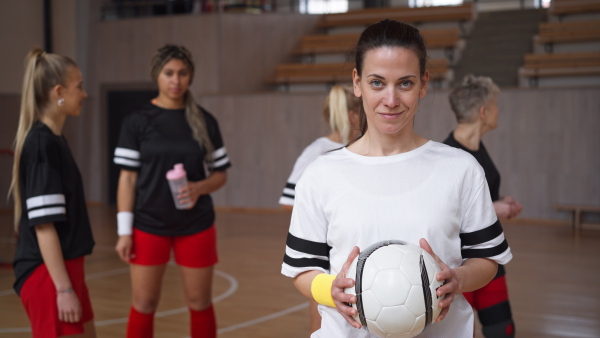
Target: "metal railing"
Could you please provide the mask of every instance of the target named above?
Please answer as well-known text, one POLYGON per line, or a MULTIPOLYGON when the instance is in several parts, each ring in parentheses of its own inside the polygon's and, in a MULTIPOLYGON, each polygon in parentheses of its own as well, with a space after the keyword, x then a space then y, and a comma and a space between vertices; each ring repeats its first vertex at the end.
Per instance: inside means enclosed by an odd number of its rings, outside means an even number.
POLYGON ((283 13, 318 14, 336 13, 365 8, 406 6, 411 7, 458 4, 465 2, 475 2, 481 10, 485 10, 486 6, 515 9, 536 8, 548 5, 548 0, 103 0, 101 19, 107 21, 138 17, 181 15, 195 15, 209 13, 246 13, 257 14, 278 12, 283 13))

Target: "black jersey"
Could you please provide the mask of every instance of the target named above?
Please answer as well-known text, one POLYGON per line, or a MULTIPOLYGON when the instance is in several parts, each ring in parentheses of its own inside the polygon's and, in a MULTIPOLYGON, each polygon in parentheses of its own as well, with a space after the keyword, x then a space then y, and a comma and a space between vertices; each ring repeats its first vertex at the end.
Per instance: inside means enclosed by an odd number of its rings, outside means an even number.
POLYGON ((55 135, 44 123, 36 122, 25 139, 20 159, 19 176, 19 184, 21 195, 22 212, 20 221, 17 248, 13 263, 16 280, 14 285, 15 291, 19 294, 22 286, 27 278, 43 261, 34 226, 53 222, 59 238, 64 260, 77 258, 91 253, 95 243, 92 236, 86 205, 81 176, 64 137, 55 135))
POLYGON ((453 147, 461 149, 469 153, 473 156, 483 168, 485 173, 487 183, 489 187, 492 201, 496 201, 499 199, 500 175, 485 147, 482 142, 480 142, 478 151, 472 151, 465 147, 456 140, 453 135, 452 131, 443 143, 453 147))
POLYGON ((123 169, 138 172, 134 213, 134 226, 143 231, 158 235, 172 236, 193 234, 209 228, 214 222, 215 216, 211 196, 201 195, 193 208, 188 210, 176 209, 165 174, 178 163, 182 163, 187 173, 188 181, 197 181, 205 179, 208 171, 223 171, 231 166, 219 129, 217 121, 207 110, 201 109, 214 150, 211 164, 205 161, 205 151, 192 136, 192 131, 185 117, 185 109, 168 110, 149 103, 125 118, 115 152, 114 162, 123 169))

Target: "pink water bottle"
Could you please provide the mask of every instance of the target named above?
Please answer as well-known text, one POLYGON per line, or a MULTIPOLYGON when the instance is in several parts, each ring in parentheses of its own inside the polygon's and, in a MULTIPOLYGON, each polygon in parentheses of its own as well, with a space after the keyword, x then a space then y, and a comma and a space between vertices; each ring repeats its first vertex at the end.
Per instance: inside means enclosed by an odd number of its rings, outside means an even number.
POLYGON ((175 205, 177 209, 188 209, 192 207, 192 203, 190 202, 183 204, 179 201, 177 197, 181 189, 185 188, 188 184, 186 171, 184 169, 183 164, 175 164, 174 169, 167 172, 166 177, 168 181, 175 205))

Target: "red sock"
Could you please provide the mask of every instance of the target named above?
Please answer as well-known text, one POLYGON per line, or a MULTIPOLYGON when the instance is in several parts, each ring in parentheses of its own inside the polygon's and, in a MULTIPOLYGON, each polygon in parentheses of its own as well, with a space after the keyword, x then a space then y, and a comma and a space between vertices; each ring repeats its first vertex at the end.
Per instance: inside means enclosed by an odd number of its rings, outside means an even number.
POLYGON ((190 312, 191 318, 190 322, 191 326, 191 338, 214 338, 217 336, 216 329, 216 320, 212 304, 206 309, 200 311, 196 311, 190 308, 189 310, 190 312))
POLYGON ((127 327, 127 331, 126 338, 153 338, 153 331, 154 313, 144 314, 139 312, 132 306, 130 310, 129 318, 127 327))

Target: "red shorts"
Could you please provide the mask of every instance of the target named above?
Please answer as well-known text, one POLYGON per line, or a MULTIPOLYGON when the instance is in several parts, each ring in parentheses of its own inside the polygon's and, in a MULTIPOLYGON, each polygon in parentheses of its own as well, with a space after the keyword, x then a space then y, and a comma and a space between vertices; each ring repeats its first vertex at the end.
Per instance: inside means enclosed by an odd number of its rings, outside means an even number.
POLYGON ((485 286, 475 291, 462 293, 472 307, 479 311, 479 310, 487 308, 506 301, 508 300, 508 291, 505 276, 503 275, 492 280, 485 286))
POLYGON ((82 308, 82 317, 79 323, 69 323, 59 321, 57 301, 57 291, 52 280, 45 264, 38 266, 24 283, 20 293, 20 297, 31 323, 33 338, 53 338, 68 335, 80 334, 84 333, 84 324, 93 319, 93 312, 87 287, 85 283, 84 262, 84 258, 80 257, 69 260, 65 260, 66 267, 73 289, 79 300, 82 308))
POLYGON ((176 263, 181 266, 193 268, 201 268, 211 266, 218 262, 216 242, 216 230, 214 225, 209 228, 196 234, 180 236, 163 236, 151 234, 134 228, 132 235, 133 245, 132 252, 135 256, 130 262, 134 264, 151 266, 166 264, 170 258, 171 247, 173 249, 176 263))

